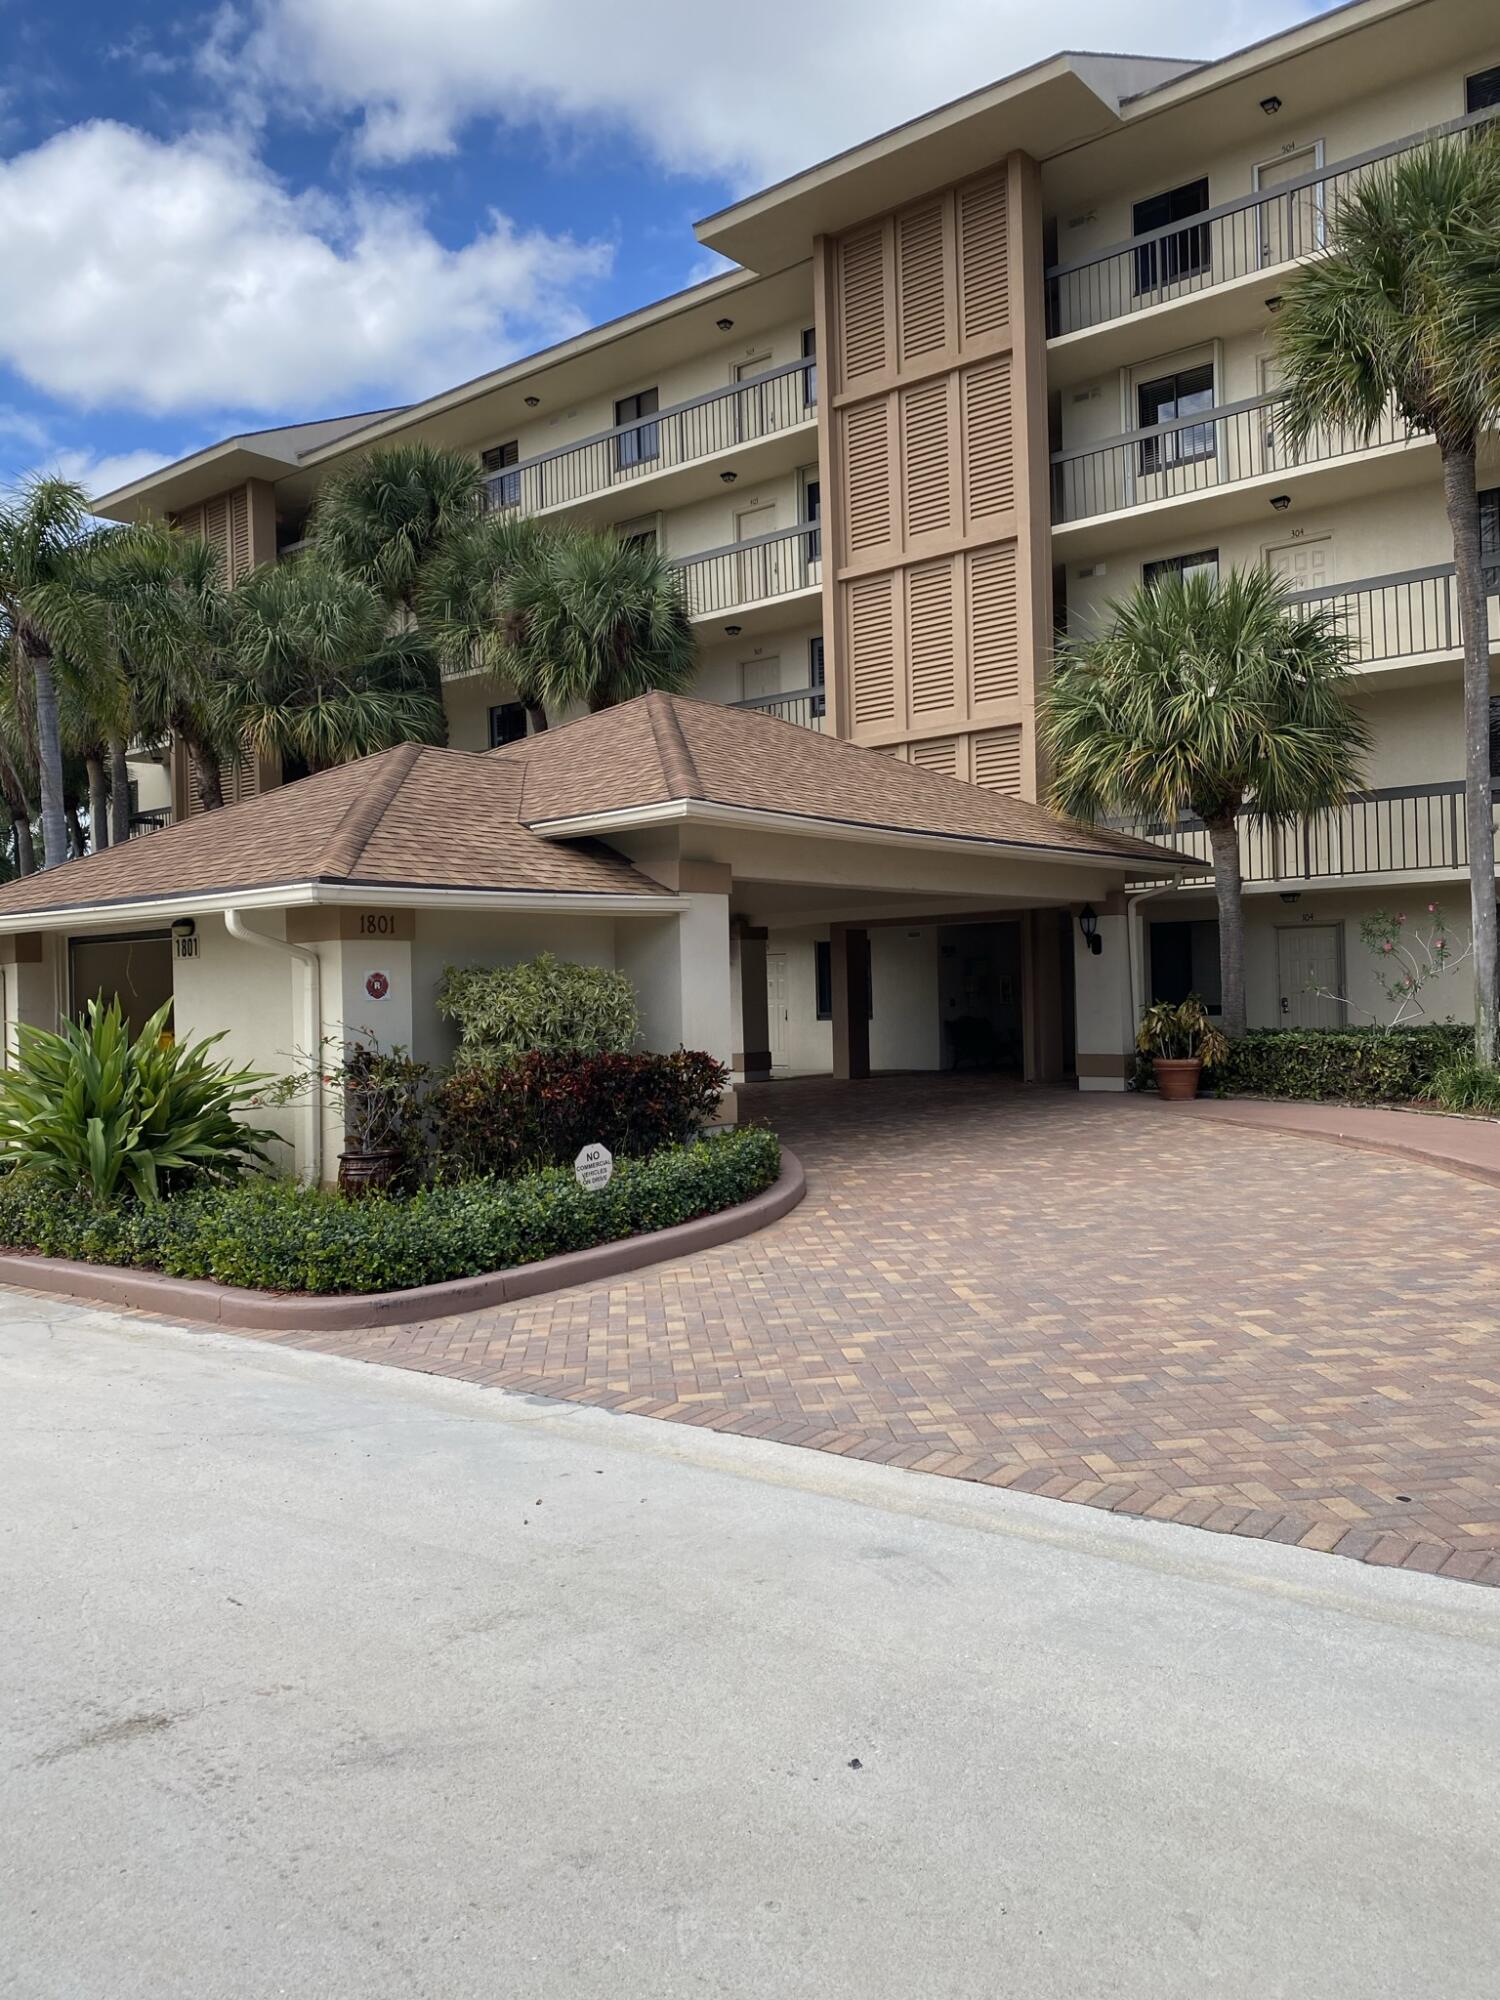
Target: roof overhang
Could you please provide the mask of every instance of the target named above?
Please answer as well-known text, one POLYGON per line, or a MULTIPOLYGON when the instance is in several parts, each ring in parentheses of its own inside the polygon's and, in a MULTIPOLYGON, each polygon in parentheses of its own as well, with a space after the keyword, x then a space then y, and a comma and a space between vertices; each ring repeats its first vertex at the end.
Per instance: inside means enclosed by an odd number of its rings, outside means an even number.
POLYGON ((257 449, 238 438, 223 441, 148 474, 91 502, 91 512, 100 518, 123 522, 134 522, 182 510, 254 479, 274 480, 283 477, 290 468, 286 458, 257 449))

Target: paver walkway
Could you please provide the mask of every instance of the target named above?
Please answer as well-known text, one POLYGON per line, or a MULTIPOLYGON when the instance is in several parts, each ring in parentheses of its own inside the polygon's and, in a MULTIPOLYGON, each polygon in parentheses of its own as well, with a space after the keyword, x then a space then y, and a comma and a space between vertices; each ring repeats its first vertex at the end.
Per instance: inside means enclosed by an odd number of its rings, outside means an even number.
POLYGON ((1492 1189, 1435 1169, 1306 1138, 1267 1134, 1125 1098, 1022 1091, 966 1076, 767 1086, 745 1094, 750 1114, 770 1117, 807 1166, 810 1193, 799 1209, 757 1237, 608 1283, 456 1318, 360 1333, 266 1336, 277 1341, 1022 1489, 1101 1507, 1500 1583, 1500 1200, 1492 1189))

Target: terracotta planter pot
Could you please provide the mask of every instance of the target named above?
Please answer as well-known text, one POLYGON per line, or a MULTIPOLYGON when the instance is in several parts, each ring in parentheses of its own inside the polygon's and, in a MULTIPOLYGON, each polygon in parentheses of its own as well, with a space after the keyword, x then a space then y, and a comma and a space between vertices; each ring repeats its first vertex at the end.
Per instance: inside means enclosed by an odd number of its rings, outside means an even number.
POLYGON ((1202 1066, 1200 1058, 1176 1059, 1155 1058, 1152 1064, 1159 1096, 1166 1101, 1186 1101, 1195 1098, 1198 1092, 1202 1066))
POLYGON ((398 1175, 402 1157, 398 1149, 372 1152, 344 1152, 339 1155, 338 1186, 345 1194, 356 1195, 389 1187, 398 1175))

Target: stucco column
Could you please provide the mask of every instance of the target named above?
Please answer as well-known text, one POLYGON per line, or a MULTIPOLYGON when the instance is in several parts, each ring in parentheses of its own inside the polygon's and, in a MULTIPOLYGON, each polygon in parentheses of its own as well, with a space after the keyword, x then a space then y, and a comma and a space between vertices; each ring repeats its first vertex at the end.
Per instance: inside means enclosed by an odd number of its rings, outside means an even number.
POLYGON ((766 928, 741 926, 733 932, 731 941, 733 1022, 733 1072, 737 1081, 769 1078, 771 1062, 766 928))
MULTIPOLYGON (((686 907, 671 915, 644 914, 623 919, 617 927, 617 966, 633 981, 640 1010, 640 1033, 645 1048, 666 1052, 682 1047, 710 1052, 732 1070, 735 1053, 732 998, 729 900, 730 868, 721 864, 683 861, 677 865, 675 886, 686 907)), ((733 1123, 737 1112, 732 1087, 721 1101, 721 1119, 733 1123)))
POLYGON ((54 1030, 64 1003, 63 977, 67 955, 66 939, 58 934, 13 933, 0 939, 0 1032, 4 1032, 0 1060, 12 1061, 16 1047, 16 1028, 21 1023, 54 1030))
POLYGON ((1074 911, 1072 922, 1076 999, 1077 1074, 1080 1091, 1123 1091, 1132 1068, 1135 1024, 1131 1018, 1129 941, 1124 897, 1115 894, 1096 907, 1098 952, 1091 951, 1083 936, 1074 911))

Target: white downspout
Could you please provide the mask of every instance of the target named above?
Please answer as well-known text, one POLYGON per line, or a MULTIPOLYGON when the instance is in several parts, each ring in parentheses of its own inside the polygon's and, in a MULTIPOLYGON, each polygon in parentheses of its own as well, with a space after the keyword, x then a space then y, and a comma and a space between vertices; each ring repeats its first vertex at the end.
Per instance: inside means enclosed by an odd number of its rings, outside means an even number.
POLYGON ((308 1052, 309 1072, 308 1134, 302 1178, 315 1186, 321 1182, 323 1155, 323 1096, 321 1082, 322 1040, 321 962, 317 950, 268 935, 247 925, 240 910, 228 909, 223 913, 227 932, 235 938, 300 962, 308 969, 304 1002, 303 1038, 308 1052))
POLYGON ((1133 1036, 1143 1010, 1143 1001, 1139 941, 1143 927, 1137 920, 1136 910, 1140 904, 1177 886, 1174 881, 1126 895, 1128 977, 1130 1012, 1130 1029, 1133 1036))

